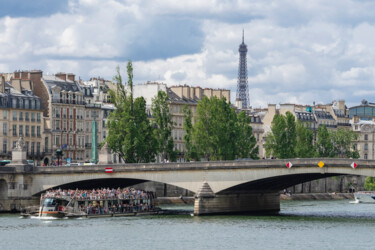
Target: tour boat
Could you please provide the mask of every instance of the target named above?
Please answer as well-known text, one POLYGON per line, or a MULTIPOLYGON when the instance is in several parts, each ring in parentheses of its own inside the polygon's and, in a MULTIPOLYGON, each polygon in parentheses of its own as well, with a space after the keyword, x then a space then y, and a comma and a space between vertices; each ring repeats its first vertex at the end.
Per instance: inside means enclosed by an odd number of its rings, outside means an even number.
POLYGON ((375 192, 367 191, 362 191, 354 194, 355 202, 356 203, 375 203, 375 192))
POLYGON ((137 195, 130 197, 122 197, 120 198, 116 197, 104 198, 96 197, 93 199, 89 197, 71 197, 67 196, 49 197, 43 194, 41 196, 41 200, 39 210, 38 212, 32 211, 22 213, 23 216, 31 216, 36 215, 40 217, 68 218, 81 217, 93 218, 100 217, 117 217, 126 216, 149 215, 157 214, 162 210, 154 206, 154 196, 152 193, 148 193, 144 197, 137 195))

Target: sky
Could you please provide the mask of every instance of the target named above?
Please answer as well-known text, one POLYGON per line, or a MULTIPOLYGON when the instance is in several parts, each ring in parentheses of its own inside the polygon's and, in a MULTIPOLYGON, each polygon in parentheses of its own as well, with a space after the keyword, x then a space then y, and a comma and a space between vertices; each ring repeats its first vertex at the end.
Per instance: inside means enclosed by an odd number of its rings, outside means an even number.
POLYGON ((275 1, 253 0, 192 0, 188 1, 166 0, 32 0, 0 0, 0 72, 40 69, 46 74, 61 72, 74 73, 83 80, 99 76, 111 81, 117 65, 121 66, 124 76, 127 61, 132 60, 134 68, 134 80, 136 84, 151 81, 163 82, 169 86, 183 84, 208 88, 218 88, 231 89, 232 103, 236 96, 236 92, 239 56, 238 47, 242 40, 242 30, 244 30, 248 52, 247 56, 250 103, 253 108, 265 107, 269 104, 290 103, 306 104, 321 103, 330 103, 335 100, 345 99, 348 107, 360 104, 362 98, 375 103, 375 14, 375 0, 316 0, 312 1, 298 0, 279 0, 275 1))

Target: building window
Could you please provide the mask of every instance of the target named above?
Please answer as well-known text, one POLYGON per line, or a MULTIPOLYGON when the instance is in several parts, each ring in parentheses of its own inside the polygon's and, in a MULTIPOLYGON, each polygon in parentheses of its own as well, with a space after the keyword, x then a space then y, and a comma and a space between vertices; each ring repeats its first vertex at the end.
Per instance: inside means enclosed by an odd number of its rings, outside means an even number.
POLYGON ((73 108, 69 109, 69 117, 72 118, 73 118, 73 109, 71 109, 73 108))
POLYGON ((86 111, 86 118, 89 118, 89 111, 86 111))
POLYGON ((67 123, 64 119, 63 124, 63 130, 65 130, 66 132, 67 128, 66 130, 67 124, 67 123))
POLYGON ((19 121, 23 121, 23 112, 20 112, 19 115, 19 121))
POLYGON ((73 124, 71 120, 69 122, 69 130, 72 131, 73 129, 73 124))
POLYGON ((17 100, 16 99, 12 99, 12 108, 17 108, 17 100))
POLYGON ((366 154, 364 154, 364 159, 368 159, 368 155, 366 154))
POLYGON ((69 137, 69 145, 73 145, 73 138, 71 134, 69 137))
POLYGON ((55 120, 55 128, 56 130, 60 130, 60 120, 55 120))
POLYGON ((31 136, 34 137, 35 137, 35 126, 31 126, 31 136))
POLYGON ((27 152, 29 152, 29 142, 27 142, 25 143, 26 151, 27 152))
POLYGON ((60 116, 59 110, 57 107, 55 110, 55 117, 59 118, 60 116))
POLYGON ((5 109, 3 112, 3 117, 5 121, 7 118, 7 111, 5 109))
POLYGON ((368 150, 368 144, 366 142, 364 145, 364 150, 368 150))
POLYGON ((41 134, 40 131, 41 133, 40 126, 37 126, 37 137, 41 137, 41 134))
POLYGON ((19 125, 19 136, 23 136, 23 125, 19 125))
POLYGON ((39 113, 37 113, 37 121, 40 122, 41 120, 41 114, 39 113))
POLYGON ((25 112, 25 121, 29 121, 29 113, 27 112, 25 112))
POLYGON ((31 113, 31 121, 34 122, 35 122, 35 113, 31 113))
POLYGON ((13 121, 17 121, 17 111, 13 111, 13 121))
POLYGON ((6 154, 7 152, 7 139, 3 139, 3 153, 6 154))
POLYGON ((35 151, 34 150, 35 146, 35 142, 31 142, 31 153, 33 156, 35 151))
POLYGON ((25 107, 25 109, 29 109, 29 101, 27 100, 24 101, 25 107))
POLYGON ((63 117, 66 118, 66 110, 67 109, 63 108, 63 117))
POLYGON ((40 142, 37 142, 37 150, 36 151, 39 156, 40 153, 40 142))
POLYGON ((364 140, 368 140, 368 135, 366 133, 364 136, 364 140))
POLYGON ((18 125, 13 125, 13 134, 12 132, 13 136, 17 136, 17 128, 16 130, 17 126, 18 125))
POLYGON ((29 125, 26 125, 25 128, 25 134, 28 138, 30 136, 29 131, 29 125))
POLYGON ((30 100, 31 104, 31 109, 34 110, 35 108, 35 104, 34 100, 30 100))
POLYGON ((17 141, 13 141, 12 149, 15 149, 17 141))
POLYGON ((3 135, 7 135, 7 123, 3 123, 3 135))
POLYGON ((55 137, 55 145, 58 147, 60 147, 60 137, 61 136, 57 135, 55 137))

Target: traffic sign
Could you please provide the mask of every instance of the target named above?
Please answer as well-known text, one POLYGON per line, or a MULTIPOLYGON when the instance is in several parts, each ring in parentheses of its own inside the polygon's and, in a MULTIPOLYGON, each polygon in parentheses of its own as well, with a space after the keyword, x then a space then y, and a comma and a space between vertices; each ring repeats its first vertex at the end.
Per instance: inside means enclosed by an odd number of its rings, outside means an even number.
POLYGON ((109 168, 105 168, 105 172, 108 173, 113 173, 113 168, 111 167, 107 167, 109 168))
POLYGON ((290 162, 289 162, 286 164, 287 168, 290 168, 294 165, 290 162))
POLYGON ((318 164, 318 165, 321 169, 324 165, 324 164, 321 160, 318 164))
POLYGON ((358 166, 357 163, 353 162, 351 165, 352 168, 354 169, 358 166))

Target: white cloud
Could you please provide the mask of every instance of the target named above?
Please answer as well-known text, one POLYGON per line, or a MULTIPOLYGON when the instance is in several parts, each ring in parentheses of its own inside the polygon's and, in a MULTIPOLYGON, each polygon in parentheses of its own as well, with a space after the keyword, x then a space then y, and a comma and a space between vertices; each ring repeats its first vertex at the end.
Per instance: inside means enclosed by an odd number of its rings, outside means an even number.
POLYGON ((265 106, 269 103, 296 102, 301 103, 330 102, 334 99, 346 99, 348 103, 357 103, 364 98, 372 100, 375 76, 375 17, 373 13, 375 3, 370 1, 334 0, 329 2, 321 0, 308 2, 293 0, 272 1, 266 2, 261 0, 245 1, 241 0, 225 1, 189 1, 182 3, 170 0, 143 1, 123 0, 109 0, 104 2, 97 0, 70 0, 69 11, 41 17, 0 17, 0 71, 11 71, 21 69, 40 69, 50 73, 61 71, 73 72, 85 79, 94 76, 99 76, 111 79, 118 64, 124 69, 127 59, 133 59, 135 81, 138 83, 148 81, 162 81, 169 85, 186 84, 204 87, 227 88, 232 90, 232 101, 235 95, 238 64, 238 46, 241 41, 241 31, 245 28, 245 41, 248 46, 248 65, 250 96, 252 106, 265 106))

